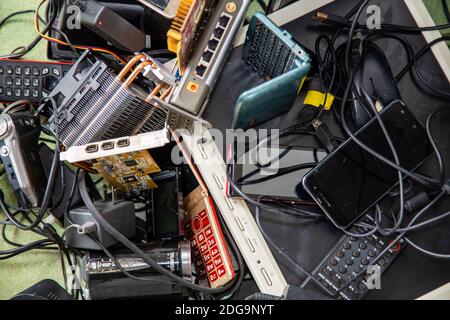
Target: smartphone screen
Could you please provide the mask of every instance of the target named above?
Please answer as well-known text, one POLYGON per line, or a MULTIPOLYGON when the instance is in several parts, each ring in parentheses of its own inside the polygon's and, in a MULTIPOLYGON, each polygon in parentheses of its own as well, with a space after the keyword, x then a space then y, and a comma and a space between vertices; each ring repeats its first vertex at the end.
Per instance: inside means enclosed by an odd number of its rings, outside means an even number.
POLYGON ((262 147, 258 149, 253 149, 237 159, 236 165, 234 167, 234 179, 240 187, 243 192, 255 199, 261 196, 269 196, 281 200, 293 201, 306 200, 311 200, 310 198, 306 199, 299 198, 296 187, 299 182, 307 172, 327 156, 326 151, 318 149, 306 148, 293 148, 277 146, 278 147, 262 147), (284 169, 301 164, 314 164, 304 169, 295 171, 280 176, 284 169))
MULTIPOLYGON (((321 164, 305 176, 303 183, 305 188, 318 203, 335 225, 341 228, 346 228, 377 203, 386 194, 398 184, 398 175, 397 171, 361 148, 352 140, 348 140, 333 153, 328 156, 321 164)), ((398 154, 401 166, 408 170, 413 171, 430 155, 430 148, 425 130, 403 103, 399 103, 382 112, 381 116, 398 154)), ((356 135, 362 142, 383 156, 393 161, 393 156, 379 123, 376 119, 372 119, 366 126, 359 131, 356 135)))

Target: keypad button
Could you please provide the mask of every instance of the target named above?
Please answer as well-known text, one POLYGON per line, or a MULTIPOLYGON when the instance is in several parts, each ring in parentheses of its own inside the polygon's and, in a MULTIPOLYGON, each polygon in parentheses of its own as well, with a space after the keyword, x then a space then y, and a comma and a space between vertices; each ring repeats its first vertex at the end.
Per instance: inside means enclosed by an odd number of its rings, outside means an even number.
POLYGON ((330 261, 330 265, 332 266, 336 266, 338 263, 339 262, 335 259, 333 259, 330 261))
POLYGON ((369 264, 369 260, 367 258, 363 258, 361 262, 363 265, 368 265, 369 264))
POLYGON ((324 269, 323 267, 322 273, 325 275, 330 275, 331 273, 331 272, 326 266, 324 269))
POLYGON ((357 268, 356 266, 354 270, 356 274, 358 274, 363 270, 360 266, 357 266, 357 268))
POLYGON ((200 233, 197 237, 197 242, 201 245, 205 240, 206 239, 204 233, 200 233))
POLYGON ((13 92, 12 88, 9 87, 5 89, 5 93, 7 97, 12 97, 13 93, 13 92))
POLYGON ((14 80, 15 86, 22 86, 22 79, 18 77, 17 76, 14 80))
POLYGON ((24 87, 23 92, 24 97, 29 97, 30 95, 30 89, 26 88, 25 89, 24 87))
POLYGON ((383 257, 379 259, 378 262, 377 262, 380 267, 382 267, 386 265, 386 261, 383 257))
POLYGON ((3 75, 4 73, 4 67, 0 66, 0 75, 3 75))
POLYGON ((22 90, 20 88, 16 88, 14 91, 15 98, 16 97, 21 97, 22 95, 22 90))
POLYGON ((342 266, 339 268, 339 272, 342 274, 345 274, 347 272, 347 268, 346 268, 342 266))
POLYGON ((359 283, 358 281, 357 287, 358 289, 362 291, 362 290, 366 289, 366 285, 361 281, 359 283))
POLYGON ((13 67, 11 65, 7 65, 9 66, 6 66, 6 74, 9 75, 13 75, 13 67))
POLYGON ((218 277, 216 272, 211 272, 213 273, 209 274, 209 280, 210 282, 214 282, 217 281, 218 277))
POLYGON ((206 271, 209 273, 214 270, 214 265, 212 261, 210 261, 206 266, 206 271))
POLYGON ((223 261, 222 263, 222 258, 220 256, 216 256, 218 257, 215 257, 213 261, 215 266, 218 267, 221 265, 222 265, 223 261))
POLYGON ((344 257, 345 253, 342 251, 338 251, 336 255, 339 259, 340 258, 344 257))
POLYGON ((219 250, 218 250, 217 246, 216 246, 212 248, 211 251, 212 256, 215 257, 219 254, 219 250))
POLYGON ((349 258, 345 260, 346 265, 350 266, 353 265, 353 260, 349 258))
POLYGON ((203 262, 200 260, 196 260, 195 262, 195 266, 198 268, 199 267, 203 267, 203 262))
POLYGON ((213 237, 212 237, 208 239, 207 242, 208 246, 212 247, 213 246, 216 244, 215 238, 213 237))
POLYGON ((207 217, 207 215, 206 210, 202 210, 199 215, 201 218, 207 217))
POLYGON ((9 86, 13 86, 13 78, 11 77, 7 77, 5 81, 6 85, 9 86))
POLYGON ((206 228, 210 223, 208 217, 206 217, 202 219, 202 228, 206 228))
POLYGON ((208 247, 206 243, 202 245, 200 245, 200 252, 203 254, 208 251, 208 247))
POLYGON ((16 66, 15 69, 15 74, 18 75, 22 75, 22 68, 20 66, 16 66))
POLYGON ((195 232, 198 232, 201 228, 201 222, 199 218, 197 217, 195 217, 192 222, 192 227, 195 232))
POLYGON ((3 87, 0 87, 0 95, 3 95, 4 91, 3 87))
POLYGON ((191 243, 191 248, 195 248, 197 246, 197 242, 196 239, 192 239, 190 243, 191 243))
POLYGON ((26 77, 26 78, 23 79, 23 85, 29 87, 31 84, 31 79, 26 77))
POLYGON ((31 68, 29 67, 25 67, 24 70, 24 75, 26 76, 30 76, 31 74, 31 68))
POLYGON ((374 257, 376 254, 373 250, 369 250, 368 252, 368 256, 370 257, 374 257))
POLYGON ((354 250, 352 253, 352 256, 355 257, 359 257, 360 256, 360 252, 358 250, 354 250))
POLYGON ((343 247, 344 247, 345 250, 349 250, 351 248, 351 244, 348 242, 346 242, 343 247))
POLYGON ((59 69, 55 68, 53 68, 52 71, 53 75, 57 76, 58 78, 60 76, 60 72, 59 69))
POLYGON ((226 274, 225 266, 223 265, 218 268, 217 269, 217 274, 219 278, 222 277, 226 274))
POLYGON ((205 236, 208 238, 212 236, 213 234, 212 229, 213 228, 209 227, 205 229, 205 236))
POLYGON ((367 248, 367 244, 365 242, 361 242, 359 245, 359 248, 363 250, 367 248))
POLYGON ((212 258, 210 253, 208 252, 204 254, 203 256, 203 260, 205 263, 209 263, 207 262, 211 261, 212 258))
POLYGON ((48 75, 50 71, 49 68, 46 67, 42 69, 42 74, 43 76, 48 75))
POLYGON ((40 83, 39 79, 35 78, 34 79, 33 77, 32 82, 33 87, 39 87, 40 83))
POLYGON ((34 67, 32 70, 34 76, 39 76, 40 75, 40 71, 39 68, 34 67))

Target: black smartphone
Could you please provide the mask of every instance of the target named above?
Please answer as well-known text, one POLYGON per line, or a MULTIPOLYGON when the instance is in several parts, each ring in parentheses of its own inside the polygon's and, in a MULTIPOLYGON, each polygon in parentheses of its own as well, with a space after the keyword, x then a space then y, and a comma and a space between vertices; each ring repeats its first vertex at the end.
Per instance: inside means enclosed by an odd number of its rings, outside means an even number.
MULTIPOLYGON (((303 187, 319 205, 328 217, 338 228, 346 229, 378 202, 399 183, 397 171, 361 148, 350 138, 303 178, 303 187)), ((403 103, 397 103, 384 110, 380 114, 397 151, 401 166, 408 170, 413 171, 423 163, 431 153, 430 145, 424 128, 403 103)), ((374 118, 355 135, 365 144, 380 154, 393 161, 393 156, 378 120, 374 118)))
MULTIPOLYGON (((234 159, 233 163, 228 165, 229 174, 244 193, 250 197, 256 199, 261 196, 267 196, 280 201, 299 202, 314 202, 309 196, 302 193, 296 187, 300 179, 323 159, 327 156, 326 150, 284 146, 266 147, 255 148, 234 159), (296 171, 294 167, 301 168, 296 171)), ((240 198, 228 184, 227 189, 229 197, 240 198)))

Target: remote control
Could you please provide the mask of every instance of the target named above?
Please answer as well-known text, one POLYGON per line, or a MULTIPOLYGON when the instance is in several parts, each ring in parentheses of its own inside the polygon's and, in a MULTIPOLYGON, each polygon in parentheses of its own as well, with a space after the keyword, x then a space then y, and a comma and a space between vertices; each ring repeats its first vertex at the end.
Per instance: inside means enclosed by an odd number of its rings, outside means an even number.
POLYGON ((28 100, 34 104, 37 104, 53 90, 72 65, 72 63, 66 62, 50 62, 36 61, 0 59, 0 102, 10 103, 22 99, 28 100))
MULTIPOLYGON (((387 269, 400 252, 404 245, 404 240, 402 239, 394 245, 380 258, 373 265, 372 261, 390 244, 394 241, 394 237, 386 237, 376 233, 370 236, 362 238, 353 237, 345 235, 338 243, 314 270, 313 275, 327 288, 332 292, 336 292, 341 289, 348 281, 352 281, 349 285, 340 292, 338 299, 351 300, 357 300, 362 299, 369 290, 368 282, 374 279, 373 274, 378 271, 379 276, 387 269), (372 267, 367 272, 358 277, 355 276, 368 267, 372 267)), ((374 218, 368 213, 358 221, 374 225, 374 218)), ((362 234, 369 232, 364 228, 354 226, 350 232, 362 234)))
POLYGON ((234 278, 235 275, 230 256, 213 206, 211 200, 200 186, 185 198, 184 203, 184 210, 186 214, 186 229, 187 235, 191 243, 193 258, 199 281, 203 281, 207 279, 211 288, 216 288, 224 285, 234 278))

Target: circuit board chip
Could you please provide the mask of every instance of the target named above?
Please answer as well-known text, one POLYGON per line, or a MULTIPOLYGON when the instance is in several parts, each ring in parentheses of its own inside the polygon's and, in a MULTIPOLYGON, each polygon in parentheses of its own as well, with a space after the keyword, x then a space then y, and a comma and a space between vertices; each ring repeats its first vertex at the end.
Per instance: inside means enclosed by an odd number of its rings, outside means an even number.
POLYGON ((128 192, 133 192, 135 193, 144 190, 157 188, 157 186, 150 176, 153 173, 162 171, 147 150, 141 150, 143 151, 138 151, 100 158, 96 159, 96 162, 93 166, 111 185, 115 187, 117 191, 128 192))

